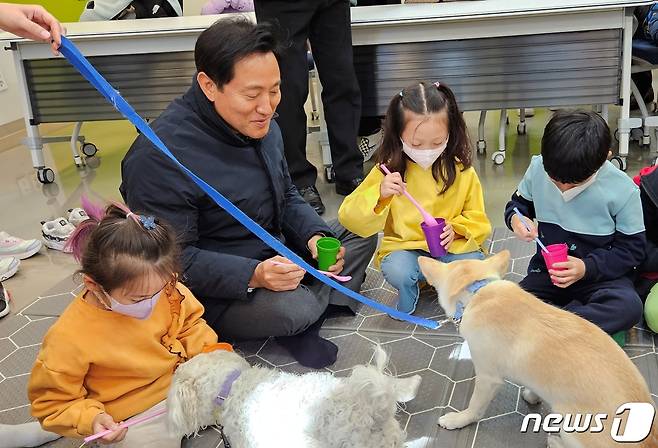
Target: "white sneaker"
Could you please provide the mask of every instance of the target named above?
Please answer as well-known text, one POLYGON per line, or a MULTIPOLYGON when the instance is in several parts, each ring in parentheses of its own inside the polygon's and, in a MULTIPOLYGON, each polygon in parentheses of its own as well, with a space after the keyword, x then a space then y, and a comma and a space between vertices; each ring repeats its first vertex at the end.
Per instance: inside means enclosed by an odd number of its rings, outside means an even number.
POLYGON ((10 311, 9 300, 10 302, 10 295, 8 291, 4 287, 0 282, 0 318, 6 316, 10 311))
POLYGON ((51 249, 63 251, 67 241, 71 234, 75 231, 75 227, 64 218, 61 217, 51 221, 42 222, 42 233, 45 245, 51 249))
MULTIPOLYGON (((20 265, 20 259, 13 257, 5 258, 0 259, 0 282, 8 279, 15 275, 20 265)), ((42 245, 39 241, 39 247, 42 245)))
POLYGON ((26 259, 36 254, 40 250, 42 245, 40 241, 35 239, 25 240, 12 236, 6 232, 0 230, 0 258, 13 257, 20 259, 26 259))
POLYGON ((73 209, 69 209, 68 221, 76 227, 81 223, 89 218, 86 212, 81 208, 75 208, 73 209))

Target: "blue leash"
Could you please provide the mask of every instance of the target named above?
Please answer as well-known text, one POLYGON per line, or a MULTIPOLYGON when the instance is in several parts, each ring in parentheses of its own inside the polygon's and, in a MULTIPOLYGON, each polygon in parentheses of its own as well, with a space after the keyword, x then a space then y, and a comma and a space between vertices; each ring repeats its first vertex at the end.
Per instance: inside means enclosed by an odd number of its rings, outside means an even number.
POLYGON ((169 158, 223 209, 259 238, 271 248, 292 262, 305 270, 318 280, 349 297, 375 309, 388 314, 396 319, 405 321, 431 329, 436 329, 440 327, 439 322, 421 318, 401 312, 377 302, 347 288, 321 273, 271 235, 210 185, 178 161, 161 140, 150 127, 129 104, 103 77, 89 62, 73 43, 67 37, 63 37, 59 50, 74 67, 126 118, 146 137, 152 142, 155 147, 169 158))

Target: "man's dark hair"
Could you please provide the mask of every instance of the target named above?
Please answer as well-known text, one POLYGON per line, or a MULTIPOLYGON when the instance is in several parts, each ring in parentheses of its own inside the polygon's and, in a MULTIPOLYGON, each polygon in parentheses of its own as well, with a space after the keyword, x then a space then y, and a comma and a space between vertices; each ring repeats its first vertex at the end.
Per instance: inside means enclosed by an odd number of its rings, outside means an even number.
POLYGON ((195 64, 198 72, 203 72, 211 78, 220 89, 234 78, 234 65, 245 57, 255 53, 267 53, 272 52, 278 59, 283 47, 279 37, 278 28, 267 22, 256 24, 245 18, 237 18, 233 19, 221 19, 200 34, 195 46, 195 64))
POLYGON ((546 126, 542 139, 541 150, 544 168, 548 175, 555 181, 573 184, 583 182, 595 173, 606 161, 611 144, 610 131, 606 122, 601 116, 593 112, 585 111, 559 111, 551 119, 546 126))

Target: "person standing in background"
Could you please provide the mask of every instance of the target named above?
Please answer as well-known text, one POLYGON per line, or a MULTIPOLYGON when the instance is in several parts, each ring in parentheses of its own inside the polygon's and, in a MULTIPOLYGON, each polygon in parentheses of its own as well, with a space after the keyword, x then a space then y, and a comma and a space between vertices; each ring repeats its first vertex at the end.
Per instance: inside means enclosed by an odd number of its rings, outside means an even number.
POLYGON ((316 187, 317 170, 306 158, 307 119, 303 107, 308 95, 308 70, 305 43, 309 39, 323 88, 322 97, 333 164, 336 175, 336 193, 343 195, 349 195, 363 180, 363 157, 357 147, 357 132, 360 118, 361 102, 360 90, 354 69, 351 32, 350 4, 348 0, 255 0, 255 11, 258 22, 278 22, 290 41, 290 46, 281 56, 279 63, 282 82, 282 98, 277 110, 279 116, 277 120, 283 136, 286 157, 293 182, 306 202, 310 204, 319 215, 326 211, 316 187))

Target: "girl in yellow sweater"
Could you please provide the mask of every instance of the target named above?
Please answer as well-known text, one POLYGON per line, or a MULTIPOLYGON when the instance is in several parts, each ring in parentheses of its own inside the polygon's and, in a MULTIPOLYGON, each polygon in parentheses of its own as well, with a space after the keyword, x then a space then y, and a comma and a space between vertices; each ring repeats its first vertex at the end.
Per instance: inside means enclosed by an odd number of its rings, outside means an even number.
MULTIPOLYGON (((110 205, 105 211, 82 200, 90 219, 79 226, 69 243, 81 266, 84 288, 47 333, 31 374, 28 391, 32 412, 46 430, 70 437, 83 437, 109 429, 117 429, 119 422, 142 413, 149 414, 162 410, 175 368, 217 341, 217 336, 201 317, 204 309, 188 289, 177 281, 177 248, 174 231, 153 217, 136 215, 120 204, 110 205)), ((163 415, 156 419, 127 429, 119 429, 99 440, 120 447, 180 447, 180 440, 169 436, 163 415)))
POLYGON ((485 212, 482 190, 477 174, 471 165, 471 149, 464 120, 451 90, 445 84, 422 82, 404 89, 391 100, 384 123, 384 135, 377 153, 377 163, 360 186, 345 199, 339 210, 339 219, 342 225, 359 236, 368 237, 382 230, 384 234, 376 259, 387 281, 399 290, 397 309, 402 312, 414 313, 419 295, 419 281, 425 281, 417 263, 418 256, 431 256, 420 224, 423 218, 408 199, 401 195, 404 188, 433 216, 445 219, 446 225, 440 242, 448 252, 440 261, 449 262, 460 259, 483 259, 482 244, 492 229, 485 212), (384 163, 392 173, 385 176, 379 168, 384 163))

